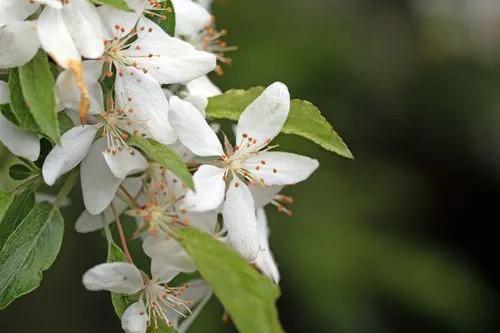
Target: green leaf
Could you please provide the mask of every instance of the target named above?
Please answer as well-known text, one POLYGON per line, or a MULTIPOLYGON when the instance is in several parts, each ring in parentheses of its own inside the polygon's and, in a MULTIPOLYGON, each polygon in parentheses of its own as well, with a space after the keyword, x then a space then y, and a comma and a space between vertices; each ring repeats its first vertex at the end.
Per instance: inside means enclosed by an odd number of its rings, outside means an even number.
POLYGON ((34 193, 30 191, 26 191, 19 194, 14 197, 12 202, 4 214, 4 218, 0 220, 0 250, 2 249, 7 239, 34 207, 35 201, 34 193))
POLYGON ((19 68, 19 77, 25 102, 29 108, 31 114, 38 125, 42 133, 54 142, 58 143, 60 138, 59 125, 56 108, 54 89, 54 81, 49 66, 47 56, 43 51, 39 51, 35 57, 29 62, 19 68))
POLYGON ((182 182, 191 189, 194 189, 193 179, 185 163, 172 151, 168 147, 153 140, 144 138, 137 136, 131 136, 129 143, 143 151, 150 159, 159 163, 171 171, 180 178, 182 182))
MULTIPOLYGON (((111 293, 111 298, 113 306, 118 317, 121 317, 125 311, 135 300, 131 297, 123 294, 111 293)), ((108 246, 108 251, 107 262, 128 262, 125 254, 115 243, 111 241, 108 246)))
POLYGON ((27 165, 19 164, 13 164, 9 169, 9 175, 13 180, 17 180, 18 181, 23 180, 33 175, 33 170, 26 166, 27 165))
POLYGON ((0 110, 1 114, 11 122, 14 124, 18 126, 19 124, 16 118, 14 113, 11 109, 9 104, 4 104, 0 105, 0 110))
POLYGON ((17 68, 14 68, 9 71, 9 79, 10 101, 11 99, 10 106, 19 126, 26 129, 35 131, 38 130, 38 127, 30 112, 30 110, 25 101, 23 94, 20 80, 19 76, 19 72, 17 68))
MULTIPOLYGON (((60 249, 62 242, 64 227, 64 222, 59 210, 49 203, 45 202, 36 205, 7 239, 0 253, 0 310, 6 307, 17 298, 28 293, 38 287, 42 278, 42 272, 49 268, 54 261, 60 249)), ((2 224, 10 222, 5 220, 2 224)))
MULTIPOLYGON (((312 141, 326 149, 348 158, 353 158, 352 154, 342 139, 328 122, 321 114, 318 108, 309 102, 296 99, 291 101, 291 106, 288 118, 281 132, 287 134, 293 134, 301 136, 312 141)), ((228 119, 237 121, 244 110, 250 104, 264 91, 265 87, 254 87, 247 90, 230 90, 221 95, 209 98, 209 102, 206 111, 207 116, 216 119, 228 119)))
POLYGON ((0 224, 1 226, 1 222, 11 204, 13 200, 13 196, 10 193, 0 192, 0 224))
POLYGON ((118 9, 124 10, 127 11, 132 11, 132 9, 128 6, 126 1, 124 0, 91 0, 93 3, 102 5, 106 5, 114 7, 118 9))
POLYGON ((161 3, 161 8, 156 10, 149 10, 154 14, 146 14, 149 18, 161 27, 165 32, 171 36, 175 36, 176 17, 174 7, 171 0, 163 0, 161 3))
POLYGON ((240 333, 267 333, 282 332, 275 304, 280 292, 277 286, 250 266, 240 255, 223 243, 216 240, 211 236, 193 228, 186 228, 175 231, 174 236, 196 264, 201 275, 212 287, 214 292, 230 315, 240 333))

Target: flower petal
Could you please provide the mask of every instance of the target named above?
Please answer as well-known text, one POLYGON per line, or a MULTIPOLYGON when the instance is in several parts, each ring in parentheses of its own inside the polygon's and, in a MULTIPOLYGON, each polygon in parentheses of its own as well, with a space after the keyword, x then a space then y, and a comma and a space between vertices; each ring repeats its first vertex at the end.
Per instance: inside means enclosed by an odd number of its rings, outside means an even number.
POLYGON ((223 178, 224 176, 225 170, 211 165, 201 165, 193 176, 196 193, 190 190, 187 193, 182 206, 189 211, 202 212, 212 210, 218 207, 224 201, 225 182, 223 178))
POLYGON ((61 67, 66 68, 70 65, 71 61, 80 60, 80 54, 73 41, 64 21, 61 10, 45 7, 38 19, 37 22, 38 37, 43 48, 61 67))
POLYGON ((115 177, 107 165, 102 153, 106 148, 106 144, 105 139, 101 138, 93 144, 87 156, 83 161, 81 165, 81 180, 83 199, 86 208, 92 215, 96 215, 102 212, 110 204, 114 197, 119 186, 123 180, 123 179, 115 177))
POLYGON ((260 248, 261 250, 254 264, 261 270, 263 274, 267 276, 271 279, 276 283, 279 283, 280 275, 275 261, 269 246, 268 240, 269 234, 267 219, 264 209, 260 209, 256 211, 257 222, 257 226, 259 237, 260 248))
POLYGON ((38 9, 39 5, 38 3, 33 3, 28 1, 10 0, 2 0, 0 3, 0 26, 4 25, 11 21, 22 21, 28 17, 32 14, 38 9))
POLYGON ((125 294, 135 294, 145 287, 141 273, 137 267, 131 263, 119 262, 114 263, 106 263, 95 266, 87 271, 83 276, 82 281, 85 287, 89 290, 94 291, 105 290, 116 293, 125 294))
POLYGON ((307 157, 295 154, 283 152, 263 152, 249 158, 245 163, 245 167, 258 179, 268 186, 277 185, 291 185, 305 180, 318 168, 319 164, 317 160, 307 157))
POLYGON ((205 232, 214 235, 218 220, 218 213, 214 211, 209 211, 207 212, 203 212, 199 213, 195 212, 188 212, 183 215, 182 219, 186 221, 189 225, 199 229, 205 232))
MULTIPOLYGON (((75 230, 80 233, 87 233, 99 230, 110 223, 114 222, 115 218, 111 208, 107 207, 100 215, 92 215, 86 210, 84 210, 77 220, 75 226, 75 230)), ((133 197, 136 197, 142 187, 143 183, 140 177, 126 178, 122 184, 133 197)), ((112 201, 116 210, 119 215, 129 207, 128 203, 123 200, 117 195, 112 201)))
POLYGON ((91 146, 98 129, 98 127, 94 125, 85 125, 83 126, 77 126, 69 130, 62 135, 60 144, 55 146, 46 157, 43 165, 42 172, 45 182, 51 187, 59 177, 76 167, 85 157, 90 149, 91 146))
POLYGON ((25 158, 31 161, 34 161, 38 159, 40 152, 40 144, 38 136, 35 133, 29 132, 15 125, 8 120, 0 113, 0 140, 14 155, 25 158))
MULTIPOLYGON (((102 71, 103 62, 99 60, 88 60, 82 62, 84 80, 88 90, 89 96, 89 112, 92 114, 99 114, 103 111, 104 105, 103 93, 98 80, 102 71)), ((56 83, 56 93, 63 107, 75 110, 79 110, 81 93, 77 85, 77 81, 73 71, 65 70, 59 74, 56 83)))
POLYGON ((64 22, 80 54, 88 58, 98 58, 104 53, 104 37, 102 29, 102 23, 94 5, 87 0, 72 0, 67 2, 66 2, 62 9, 62 14, 64 22))
POLYGON ((261 208, 268 204, 273 200, 274 196, 278 194, 283 188, 283 186, 268 186, 264 187, 258 184, 254 186, 248 186, 251 192, 254 200, 255 205, 255 209, 261 208))
POLYGON ((149 319, 147 315, 147 311, 144 304, 142 300, 139 300, 128 307, 123 314, 121 318, 121 322, 122 328, 126 333, 146 333, 148 322, 149 319))
POLYGON ((0 27, 0 68, 6 68, 17 67, 23 65, 33 58, 34 55, 36 54, 40 44, 37 37, 36 25, 32 22, 17 21, 15 22, 10 22, 3 27, 0 27))
POLYGON ((228 231, 228 236, 229 244, 249 261, 254 261, 257 257, 259 253, 259 240, 253 199, 251 193, 246 184, 237 179, 233 179, 229 186, 226 194, 226 198, 222 212, 225 225, 228 231))
POLYGON ((107 164, 114 175, 118 178, 124 178, 128 176, 145 170, 148 166, 148 162, 140 152, 133 148, 131 150, 125 149, 116 151, 116 153, 105 151, 103 154, 107 164))
POLYGON ((146 70, 157 80, 162 84, 182 83, 192 80, 208 73, 215 69, 216 65, 216 59, 214 55, 206 52, 196 50, 192 45, 179 39, 170 36, 151 20, 141 17, 138 24, 138 39, 126 50, 122 52, 125 56, 133 58, 139 68, 146 70))
POLYGON ((132 123, 130 131, 137 130, 141 132, 163 144, 170 144, 174 142, 176 138, 168 119, 169 105, 160 85, 152 76, 132 67, 128 67, 122 70, 121 74, 117 76, 115 84, 116 98, 117 107, 125 111, 132 123))
POLYGON ((186 36, 197 34, 201 30, 210 24, 212 19, 211 16, 206 9, 195 2, 191 0, 172 0, 173 5, 175 10, 176 24, 175 30, 177 35, 186 36))
POLYGON ((270 141, 279 134, 288 116, 290 108, 290 97, 288 89, 283 83, 277 82, 271 85, 255 100, 250 104, 240 116, 236 132, 236 142, 239 142, 245 133, 259 143, 270 141))
POLYGON ((187 102, 180 99, 176 96, 172 96, 170 100, 170 106, 171 108, 169 118, 181 142, 196 155, 201 156, 218 156, 223 155, 223 149, 217 136, 199 111, 194 106, 187 102))

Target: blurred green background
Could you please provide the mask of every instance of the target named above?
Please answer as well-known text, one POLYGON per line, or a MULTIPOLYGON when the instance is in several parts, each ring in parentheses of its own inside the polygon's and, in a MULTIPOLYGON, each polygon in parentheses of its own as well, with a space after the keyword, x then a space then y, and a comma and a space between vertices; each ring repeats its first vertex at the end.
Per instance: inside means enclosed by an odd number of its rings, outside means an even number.
MULTIPOLYGON (((348 143, 356 158, 353 162, 335 156, 301 139, 283 136, 279 138, 280 148, 319 158, 322 167, 308 182, 289 188, 284 192, 295 197, 294 216, 290 218, 269 208, 272 233, 271 243, 282 274, 282 296, 277 304, 286 332, 499 332, 500 271, 497 261, 500 238, 495 230, 500 191, 500 2, 495 0, 260 0, 246 1, 216 1, 214 8, 219 28, 229 29, 228 43, 240 47, 233 55, 234 64, 226 69, 224 77, 214 79, 223 89, 246 88, 279 80, 287 83, 294 98, 304 98, 316 104, 348 143)), ((41 288, 14 303, 0 314, 0 333, 41 332, 119 332, 119 322, 113 313, 108 293, 87 293, 81 284, 81 273, 105 259, 105 245, 99 234, 77 235, 69 221, 62 251, 54 267, 46 273, 41 288)), ((222 321, 223 309, 213 300, 190 331, 194 333, 235 332, 222 321)))

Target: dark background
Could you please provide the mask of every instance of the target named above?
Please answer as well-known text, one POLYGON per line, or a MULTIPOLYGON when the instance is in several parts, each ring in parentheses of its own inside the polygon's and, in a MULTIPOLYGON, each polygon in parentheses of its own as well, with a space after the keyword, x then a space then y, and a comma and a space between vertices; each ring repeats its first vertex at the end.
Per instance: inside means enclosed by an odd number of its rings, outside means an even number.
MULTIPOLYGON (((414 0, 273 0, 235 1, 218 1, 214 8, 219 27, 229 29, 228 43, 240 46, 224 77, 215 79, 222 88, 246 88, 279 80, 287 83, 294 98, 305 98, 318 106, 346 141, 357 158, 353 161, 343 159, 299 138, 283 136, 279 140, 281 149, 302 153, 319 159, 322 167, 309 181, 285 190, 296 199, 291 219, 268 208, 272 231, 271 243, 282 274, 282 296, 278 303, 281 319, 287 332, 458 332, 498 332, 500 321, 498 317, 499 289, 497 211, 500 201, 500 7, 494 0, 414 0)), ((41 288, 13 303, 7 310, 0 312, 0 331, 8 333, 41 332, 119 332, 119 321, 114 315, 107 293, 86 293, 81 284, 81 274, 88 268, 105 260, 105 245, 100 235, 77 235, 69 218, 62 253, 53 268, 45 273, 41 288)), ((221 319, 223 311, 213 299, 190 332, 233 332, 221 319)))

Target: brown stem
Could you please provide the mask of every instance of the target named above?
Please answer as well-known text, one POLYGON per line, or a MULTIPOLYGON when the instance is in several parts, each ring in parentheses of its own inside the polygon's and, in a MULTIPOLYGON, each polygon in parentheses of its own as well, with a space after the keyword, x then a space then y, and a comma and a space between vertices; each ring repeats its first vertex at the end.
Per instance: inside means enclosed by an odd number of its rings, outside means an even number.
POLYGON ((134 206, 134 208, 138 208, 142 207, 140 205, 136 200, 127 190, 123 185, 120 185, 120 189, 130 202, 130 204, 134 206))
POLYGON ((133 261, 128 248, 125 235, 123 229, 119 216, 117 213, 114 203, 111 203, 111 207, 116 223, 122 248, 126 256, 128 261, 133 264, 133 261))

